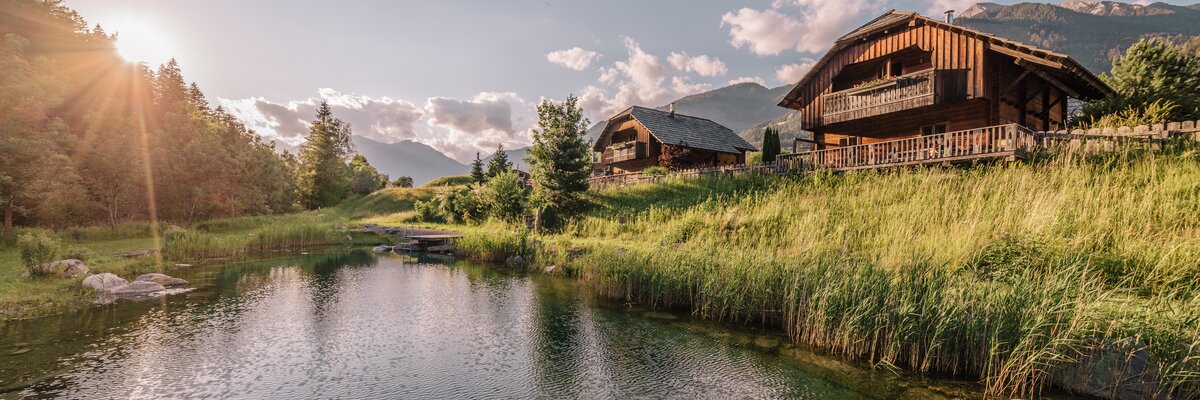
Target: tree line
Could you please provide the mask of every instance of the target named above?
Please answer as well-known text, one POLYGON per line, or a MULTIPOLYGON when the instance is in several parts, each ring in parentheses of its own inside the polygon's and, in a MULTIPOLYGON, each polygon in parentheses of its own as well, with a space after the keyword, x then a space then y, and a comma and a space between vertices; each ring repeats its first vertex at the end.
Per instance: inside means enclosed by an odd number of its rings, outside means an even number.
POLYGON ((10 238, 14 225, 59 227, 102 223, 114 227, 129 221, 163 220, 190 223, 209 218, 274 213, 329 206, 355 193, 370 193, 388 181, 363 158, 354 156, 349 125, 333 117, 328 106, 322 103, 306 142, 295 155, 279 152, 222 107, 210 105, 198 85, 186 81, 180 66, 174 59, 156 69, 122 60, 115 49, 116 34, 108 34, 99 25, 89 28, 84 19, 59 1, 15 0, 0 2, 0 25, 0 152, 0 208, 3 214, 3 235, 10 238))

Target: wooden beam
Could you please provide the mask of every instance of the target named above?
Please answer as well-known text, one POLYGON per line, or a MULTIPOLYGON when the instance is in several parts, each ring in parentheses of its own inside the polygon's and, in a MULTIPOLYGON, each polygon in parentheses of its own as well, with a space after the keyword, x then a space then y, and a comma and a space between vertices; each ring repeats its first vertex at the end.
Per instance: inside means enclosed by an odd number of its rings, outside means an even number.
POLYGON ((1033 63, 1057 69, 1063 69, 1063 64, 1030 54, 1025 53, 1018 50, 1008 48, 1001 45, 1002 46, 990 46, 990 49, 1002 54, 1012 57, 1018 60, 1024 60, 1033 63))
POLYGON ((1002 96, 1010 92, 1028 76, 1031 72, 1030 70, 1026 70, 1021 74, 1003 90, 1000 94, 1002 96))
POLYGON ((1026 69, 1026 72, 1031 72, 1044 80, 1048 83, 1056 87, 1074 98, 1083 98, 1080 94, 1061 82, 1061 81, 1038 69, 1029 63, 1018 60, 1017 64, 1026 69))

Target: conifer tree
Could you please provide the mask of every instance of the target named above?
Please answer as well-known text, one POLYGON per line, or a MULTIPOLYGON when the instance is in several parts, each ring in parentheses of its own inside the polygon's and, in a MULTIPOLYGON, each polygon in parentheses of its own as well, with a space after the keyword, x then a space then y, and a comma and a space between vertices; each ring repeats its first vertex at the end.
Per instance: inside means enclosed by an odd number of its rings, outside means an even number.
POLYGON ((1170 44, 1160 39, 1142 39, 1113 61, 1111 74, 1101 74, 1101 79, 1115 90, 1116 96, 1090 102, 1084 108, 1082 118, 1085 122, 1120 112, 1144 113, 1156 103, 1168 105, 1169 111, 1162 119, 1173 121, 1200 119, 1200 97, 1195 95, 1200 92, 1200 57, 1188 53, 1185 49, 1170 44))
POLYGON ((763 141, 761 150, 762 154, 762 163, 770 163, 774 162, 781 151, 780 139, 778 131, 773 127, 766 127, 764 131, 763 141))
POLYGON ((496 151, 492 156, 488 163, 486 171, 486 179, 490 179, 499 175, 512 169, 512 165, 503 149, 503 145, 499 145, 496 151))
POLYGON ((477 185, 481 184, 485 182, 487 178, 484 173, 483 164, 478 151, 476 157, 471 166, 470 176, 473 183, 477 185))
POLYGON ((351 128, 348 124, 334 117, 327 102, 322 101, 319 107, 316 119, 312 122, 309 134, 299 152, 300 165, 298 175, 298 186, 303 204, 310 209, 332 206, 346 197, 349 184, 348 168, 345 160, 353 151, 351 141, 351 128))
POLYGON ((587 178, 590 173, 590 151, 584 138, 586 134, 589 122, 585 117, 576 97, 570 96, 561 103, 545 101, 537 106, 539 117, 538 128, 533 133, 533 146, 529 149, 532 180, 535 186, 534 202, 537 209, 536 215, 540 226, 542 211, 548 209, 568 215, 579 210, 582 205, 582 195, 588 188, 587 178))

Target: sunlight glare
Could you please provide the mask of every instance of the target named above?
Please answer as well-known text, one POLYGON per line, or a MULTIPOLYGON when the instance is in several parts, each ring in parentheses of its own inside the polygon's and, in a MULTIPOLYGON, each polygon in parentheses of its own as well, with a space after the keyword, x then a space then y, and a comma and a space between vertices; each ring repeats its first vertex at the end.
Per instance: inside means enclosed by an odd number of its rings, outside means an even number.
POLYGON ((119 55, 127 61, 134 62, 142 62, 152 65, 162 64, 174 56, 171 52, 170 47, 162 32, 141 23, 133 23, 129 24, 123 24, 116 30, 118 38, 115 44, 119 55))

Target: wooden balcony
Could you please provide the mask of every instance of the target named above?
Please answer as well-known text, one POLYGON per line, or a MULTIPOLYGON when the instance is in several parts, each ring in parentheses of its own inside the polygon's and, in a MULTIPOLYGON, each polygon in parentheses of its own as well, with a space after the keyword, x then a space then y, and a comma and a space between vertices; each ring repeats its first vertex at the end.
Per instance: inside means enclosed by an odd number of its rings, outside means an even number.
POLYGON ((642 158, 646 157, 646 144, 641 142, 630 141, 612 145, 604 149, 601 155, 600 164, 606 164, 642 158))
POLYGON ((823 95, 823 105, 822 120, 826 125, 885 114, 934 104, 937 100, 937 75, 933 69, 903 75, 891 81, 874 84, 870 86, 854 88, 823 95))
POLYGON ((1035 132, 1016 124, 1008 124, 946 133, 828 149, 779 156, 777 163, 781 171, 798 169, 803 170, 821 169, 839 171, 874 168, 881 168, 982 159, 1013 157, 1022 157, 1036 147, 1035 132))

